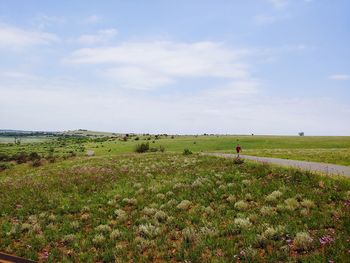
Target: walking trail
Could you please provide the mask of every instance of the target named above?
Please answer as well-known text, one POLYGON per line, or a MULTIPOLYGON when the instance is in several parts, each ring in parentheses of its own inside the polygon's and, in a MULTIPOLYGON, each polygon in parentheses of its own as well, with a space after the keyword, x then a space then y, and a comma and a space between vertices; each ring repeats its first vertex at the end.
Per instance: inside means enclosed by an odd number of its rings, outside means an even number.
MULTIPOLYGON (((262 157, 253 156, 245 155, 240 155, 241 158, 247 159, 263 163, 269 163, 278 165, 283 166, 292 167, 304 170, 310 171, 319 172, 329 175, 340 175, 350 177, 350 166, 346 166, 324 163, 312 162, 295 160, 283 159, 278 158, 262 157)), ((222 157, 229 158, 235 158, 237 154, 215 153, 203 153, 206 155, 222 157)))

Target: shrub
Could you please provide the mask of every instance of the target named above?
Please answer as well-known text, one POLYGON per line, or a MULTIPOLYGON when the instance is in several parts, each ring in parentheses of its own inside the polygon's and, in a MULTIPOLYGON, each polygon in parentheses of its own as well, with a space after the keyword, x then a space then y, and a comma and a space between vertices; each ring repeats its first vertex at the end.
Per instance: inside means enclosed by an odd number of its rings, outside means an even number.
POLYGON ((19 164, 27 162, 28 157, 27 153, 23 152, 18 152, 20 153, 16 153, 13 157, 14 160, 19 164))
POLYGON ((0 172, 10 168, 10 165, 6 163, 0 163, 0 172))
POLYGON ((192 153, 192 151, 191 150, 186 148, 185 150, 184 148, 183 155, 191 155, 192 153))
POLYGON ((42 165, 42 163, 40 159, 36 159, 32 162, 32 166, 34 167, 38 167, 42 165))
POLYGON ((31 152, 29 155, 29 159, 30 161, 34 161, 40 159, 41 158, 39 154, 36 152, 31 152))
POLYGON ((4 153, 0 153, 0 161, 8 161, 9 160, 9 156, 8 156, 4 153))
POLYGON ((148 142, 146 143, 142 143, 137 145, 135 151, 135 152, 140 153, 144 153, 148 151, 149 151, 149 144, 148 142))
POLYGON ((236 164, 243 164, 244 162, 244 160, 238 157, 236 158, 234 158, 233 163, 236 164))

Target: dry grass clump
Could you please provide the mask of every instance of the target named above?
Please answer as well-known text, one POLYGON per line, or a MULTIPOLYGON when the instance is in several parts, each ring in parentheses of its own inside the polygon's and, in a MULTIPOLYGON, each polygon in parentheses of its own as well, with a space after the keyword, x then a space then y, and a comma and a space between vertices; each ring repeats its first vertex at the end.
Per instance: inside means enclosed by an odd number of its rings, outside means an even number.
POLYGON ((104 233, 108 233, 112 231, 110 230, 112 230, 110 226, 106 225, 102 225, 102 224, 98 226, 94 229, 98 232, 104 233))
POLYGON ((136 205, 137 203, 137 199, 133 198, 125 198, 121 201, 124 203, 128 205, 136 205))
POLYGON ((284 194, 278 190, 275 191, 272 192, 272 193, 265 197, 265 200, 269 202, 274 202, 278 200, 276 199, 278 199, 284 194))
POLYGON ((165 195, 161 193, 159 193, 156 195, 157 199, 164 200, 165 199, 165 195))
POLYGON ((233 195, 229 195, 226 199, 230 204, 231 202, 231 204, 236 202, 236 197, 233 195))
POLYGON ((289 198, 284 201, 285 205, 285 207, 284 205, 285 209, 290 210, 288 211, 293 211, 297 209, 299 206, 299 202, 294 198, 289 198))
POLYGON ((96 234, 92 240, 92 243, 97 246, 101 246, 104 242, 105 244, 106 238, 101 234, 97 234, 97 236, 96 234))
POLYGON ((72 221, 70 224, 70 226, 73 227, 71 228, 75 230, 79 229, 80 225, 81 224, 77 221, 72 221))
POLYGON ((188 200, 184 200, 180 202, 181 203, 177 205, 177 208, 183 210, 188 210, 192 204, 192 202, 188 200))
POLYGON ((241 200, 237 201, 234 205, 234 208, 240 211, 244 211, 249 209, 249 203, 243 200, 241 200))
POLYGON ((293 246, 294 244, 295 249, 300 250, 306 251, 312 247, 313 240, 311 236, 306 232, 301 232, 297 233, 293 241, 293 246))
POLYGON ((304 207, 308 209, 311 209, 315 207, 315 203, 311 200, 307 199, 303 199, 303 200, 300 204, 304 207))
POLYGON ((137 230, 138 235, 144 238, 148 239, 152 239, 156 237, 161 233, 160 228, 157 227, 153 225, 148 223, 149 224, 141 224, 138 228, 138 232, 137 230))
POLYGON ((219 232, 215 228, 211 227, 210 227, 205 226, 200 228, 200 234, 204 236, 210 237, 214 237, 218 235, 219 232))
POLYGON ((187 227, 182 230, 182 234, 183 236, 184 242, 189 243, 195 243, 198 239, 199 237, 196 231, 193 227, 187 227))
POLYGON ((62 240, 63 243, 68 244, 72 243, 76 240, 76 236, 73 234, 67 234, 69 235, 65 235, 62 240))
POLYGON ((117 220, 121 222, 125 221, 127 219, 127 215, 125 211, 121 209, 116 209, 114 212, 115 215, 117 220))
POLYGON ((121 237, 121 233, 120 231, 116 229, 117 230, 113 230, 110 234, 110 239, 112 240, 116 240, 121 237))
POLYGON ((204 208, 204 212, 208 215, 211 215, 215 213, 214 209, 211 207, 209 206, 204 208))
POLYGON ((155 208, 144 207, 143 211, 142 209, 142 214, 147 215, 145 216, 150 216, 154 215, 157 211, 155 208))
POLYGON ((268 206, 263 206, 262 208, 261 206, 260 212, 262 215, 267 216, 271 216, 276 214, 276 209, 274 207, 268 206))
POLYGON ((235 226, 236 226, 241 229, 247 229, 251 227, 252 225, 252 224, 249 219, 250 218, 235 218, 234 221, 235 226))
POLYGON ((157 211, 154 216, 154 217, 159 223, 164 222, 166 221, 168 216, 167 215, 165 212, 161 211, 157 211))
POLYGON ((86 213, 82 214, 80 218, 82 221, 86 221, 90 218, 90 214, 86 213))

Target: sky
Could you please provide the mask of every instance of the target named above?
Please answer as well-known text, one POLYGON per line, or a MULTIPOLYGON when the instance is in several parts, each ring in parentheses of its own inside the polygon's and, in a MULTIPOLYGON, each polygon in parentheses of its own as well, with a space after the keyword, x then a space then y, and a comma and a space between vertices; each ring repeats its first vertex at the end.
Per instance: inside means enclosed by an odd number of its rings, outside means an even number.
POLYGON ((250 134, 295 135, 302 131, 307 135, 350 135, 350 1, 344 0, 154 0, 107 1, 67 0, 56 1, 35 0, 0 0, 0 129, 44 130, 49 131, 82 129, 116 132, 187 134, 215 133, 220 134, 250 134))

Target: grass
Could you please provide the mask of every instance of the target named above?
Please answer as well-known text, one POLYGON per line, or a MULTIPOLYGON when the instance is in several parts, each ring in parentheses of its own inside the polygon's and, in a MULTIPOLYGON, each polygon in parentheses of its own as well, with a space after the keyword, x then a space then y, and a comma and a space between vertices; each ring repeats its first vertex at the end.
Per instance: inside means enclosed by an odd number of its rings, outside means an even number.
MULTIPOLYGON (((282 262, 291 261, 314 262, 326 261, 345 262, 350 256, 350 180, 345 178, 321 176, 309 173, 250 163, 235 165, 230 160, 193 154, 184 157, 181 153, 108 154, 101 150, 96 157, 78 157, 34 168, 26 164, 17 165, 0 173, 0 250, 33 259, 52 262, 69 261, 94 262, 98 261, 141 262, 157 261, 226 262, 237 260, 248 262, 282 262)), ((110 144, 124 145, 120 142, 104 142, 99 150, 110 144)), ((124 150, 134 142, 126 142, 124 150)))

